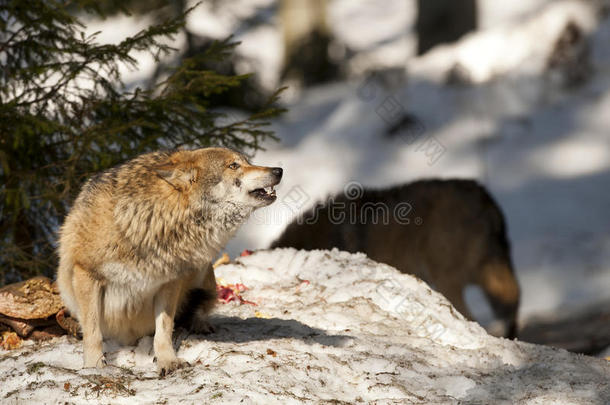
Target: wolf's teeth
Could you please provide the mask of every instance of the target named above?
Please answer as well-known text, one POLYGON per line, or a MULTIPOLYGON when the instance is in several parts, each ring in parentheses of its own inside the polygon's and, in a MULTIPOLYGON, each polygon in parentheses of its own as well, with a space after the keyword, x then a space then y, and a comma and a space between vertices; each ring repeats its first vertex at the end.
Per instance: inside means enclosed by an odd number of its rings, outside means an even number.
POLYGON ((266 193, 270 193, 274 191, 273 188, 273 186, 268 186, 270 187, 265 187, 264 189, 266 193))

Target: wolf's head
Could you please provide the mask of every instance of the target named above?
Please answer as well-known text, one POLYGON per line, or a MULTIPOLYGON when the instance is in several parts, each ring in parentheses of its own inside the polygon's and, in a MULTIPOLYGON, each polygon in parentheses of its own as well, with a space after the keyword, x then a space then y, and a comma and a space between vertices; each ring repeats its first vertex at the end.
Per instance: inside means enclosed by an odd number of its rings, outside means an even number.
POLYGON ((172 187, 187 197, 191 206, 204 206, 216 205, 233 206, 240 211, 250 211, 257 208, 269 205, 276 200, 274 186, 280 182, 283 172, 281 168, 251 165, 245 156, 229 149, 221 148, 204 148, 191 151, 177 151, 168 156, 168 160, 155 167, 156 174, 172 187))

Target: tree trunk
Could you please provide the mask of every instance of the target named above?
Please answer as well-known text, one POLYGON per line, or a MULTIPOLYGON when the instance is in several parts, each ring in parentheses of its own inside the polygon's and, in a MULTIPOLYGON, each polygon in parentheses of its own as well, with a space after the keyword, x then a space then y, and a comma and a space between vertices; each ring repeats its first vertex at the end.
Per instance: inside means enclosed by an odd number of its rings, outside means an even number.
POLYGON ((418 12, 416 26, 416 30, 418 37, 418 55, 422 54, 439 44, 455 42, 465 34, 476 29, 477 25, 477 15, 476 0, 418 0, 418 12))
POLYGON ((339 66, 329 58, 328 50, 332 37, 326 19, 326 0, 281 0, 280 5, 280 16, 283 28, 284 50, 284 65, 282 77, 297 81, 305 85, 309 85, 326 82, 338 78, 339 66))

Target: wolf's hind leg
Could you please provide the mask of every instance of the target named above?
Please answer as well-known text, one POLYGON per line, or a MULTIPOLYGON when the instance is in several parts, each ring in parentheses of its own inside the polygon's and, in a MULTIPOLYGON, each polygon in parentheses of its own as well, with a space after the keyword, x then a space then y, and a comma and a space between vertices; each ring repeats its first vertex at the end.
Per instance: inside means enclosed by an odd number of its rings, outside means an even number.
POLYGON ((213 327, 208 320, 208 314, 213 307, 217 299, 217 291, 204 288, 196 288, 189 291, 183 304, 179 316, 175 323, 193 333, 202 334, 207 334, 215 332, 213 327))
POLYGON ((102 287, 101 283, 93 278, 84 269, 75 264, 74 268, 73 285, 74 297, 79 308, 79 320, 83 336, 84 368, 106 366, 106 361, 102 352, 103 338, 101 331, 102 299, 102 287))
POLYGON ((176 323, 193 333, 202 334, 207 334, 215 332, 213 327, 208 320, 208 316, 217 301, 217 296, 216 283, 213 266, 209 265, 206 269, 203 278, 197 287, 190 290, 186 293, 180 305, 179 315, 176 323))

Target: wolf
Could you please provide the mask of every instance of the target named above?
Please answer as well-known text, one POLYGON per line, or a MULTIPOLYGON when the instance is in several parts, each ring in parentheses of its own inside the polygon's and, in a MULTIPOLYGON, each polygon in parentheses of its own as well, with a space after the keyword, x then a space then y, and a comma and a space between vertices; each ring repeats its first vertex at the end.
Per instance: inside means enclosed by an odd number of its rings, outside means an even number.
POLYGON ((463 297, 466 285, 477 285, 482 288, 495 314, 503 324, 505 337, 515 337, 517 332, 517 317, 520 295, 520 288, 513 269, 505 221, 501 209, 484 187, 472 180, 460 179, 430 179, 378 190, 366 189, 347 191, 319 204, 290 223, 278 239, 271 244, 270 248, 289 247, 307 250, 336 248, 351 252, 364 252, 373 260, 389 264, 402 272, 414 275, 424 280, 441 293, 466 317, 472 319, 463 297))
POLYGON ((207 331, 206 315, 216 300, 215 281, 211 267, 212 261, 240 226, 255 209, 269 205, 276 200, 275 186, 280 182, 283 172, 279 167, 252 166, 243 154, 224 148, 203 148, 195 150, 161 151, 141 155, 123 164, 96 175, 84 184, 59 232, 59 263, 57 279, 62 298, 69 311, 76 316, 81 326, 83 337, 84 367, 99 367, 106 364, 102 350, 103 339, 112 338, 124 344, 132 344, 139 338, 154 333, 153 345, 159 373, 164 375, 185 364, 176 355, 172 345, 172 334, 176 316, 191 322, 195 329, 207 331), (193 313, 181 314, 183 308, 199 301, 199 305, 193 313))

